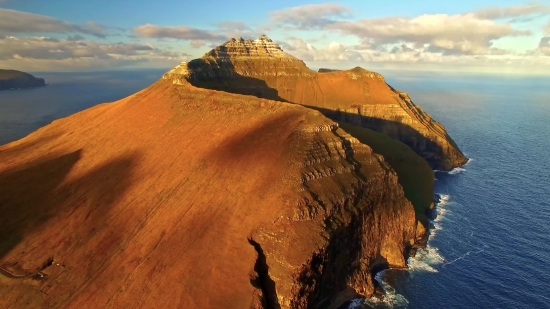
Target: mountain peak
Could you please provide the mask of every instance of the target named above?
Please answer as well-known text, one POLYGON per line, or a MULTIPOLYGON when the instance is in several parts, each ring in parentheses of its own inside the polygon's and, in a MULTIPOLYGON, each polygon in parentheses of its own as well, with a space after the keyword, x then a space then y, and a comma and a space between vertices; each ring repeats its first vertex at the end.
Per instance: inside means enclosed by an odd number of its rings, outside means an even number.
POLYGON ((232 38, 223 44, 214 48, 203 57, 211 57, 225 59, 223 58, 246 57, 265 57, 288 58, 296 58, 284 52, 281 47, 266 35, 263 35, 254 40, 250 39, 245 40, 242 38, 236 39, 232 38))

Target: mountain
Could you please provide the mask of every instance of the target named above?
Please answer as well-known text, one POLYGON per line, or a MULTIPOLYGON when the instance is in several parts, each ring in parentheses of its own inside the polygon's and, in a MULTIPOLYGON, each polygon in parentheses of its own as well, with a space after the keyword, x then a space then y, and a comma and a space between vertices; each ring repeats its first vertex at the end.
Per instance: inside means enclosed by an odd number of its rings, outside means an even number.
POLYGON ((205 54, 202 58, 183 63, 164 77, 176 80, 184 79, 199 87, 249 95, 304 105, 318 110, 332 119, 368 128, 385 134, 406 144, 427 161, 433 169, 448 170, 466 163, 467 159, 440 123, 434 120, 411 100, 406 93, 393 88, 386 83, 382 75, 358 67, 350 70, 336 71, 323 69, 319 73, 309 69, 304 62, 284 52, 281 47, 265 36, 255 40, 237 40, 233 39, 205 54))
POLYGON ((22 88, 31 88, 36 87, 45 86, 45 81, 41 78, 37 78, 30 74, 14 70, 6 70, 0 69, 0 90, 22 88))
POLYGON ((0 296, 1 308, 299 308, 336 308, 358 295, 368 297, 375 293, 374 273, 388 267, 405 268, 408 251, 426 236, 424 212, 433 206, 433 172, 427 162, 404 143, 368 128, 325 117, 323 109, 301 105, 290 100, 322 77, 349 71, 316 74, 264 36, 255 41, 231 40, 200 59, 179 65, 150 87, 117 102, 98 105, 50 124, 22 139, 0 147, 0 296), (272 76, 281 89, 268 87, 272 76), (293 79, 304 87, 290 84, 293 79))

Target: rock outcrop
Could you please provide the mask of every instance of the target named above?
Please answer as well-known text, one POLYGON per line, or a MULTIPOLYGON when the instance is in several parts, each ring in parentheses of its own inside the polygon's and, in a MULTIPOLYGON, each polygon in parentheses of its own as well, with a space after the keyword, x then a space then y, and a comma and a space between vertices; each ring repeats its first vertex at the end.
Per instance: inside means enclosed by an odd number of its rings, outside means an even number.
POLYGON ((41 78, 37 78, 30 74, 14 70, 4 70, 0 69, 0 90, 12 89, 25 88, 32 88, 36 87, 45 86, 45 80, 41 78))
POLYGON ((446 170, 465 164, 467 160, 441 124, 434 120, 411 100, 407 94, 394 89, 386 83, 382 75, 358 67, 350 70, 340 71, 324 70, 320 73, 310 70, 303 61, 283 52, 281 48, 267 37, 263 36, 256 40, 237 40, 233 39, 205 54, 202 58, 183 63, 176 69, 166 74, 164 78, 171 79, 177 83, 184 79, 199 87, 249 95, 305 105, 317 109, 333 119, 363 126, 385 134, 406 144, 427 161, 433 169, 446 170))

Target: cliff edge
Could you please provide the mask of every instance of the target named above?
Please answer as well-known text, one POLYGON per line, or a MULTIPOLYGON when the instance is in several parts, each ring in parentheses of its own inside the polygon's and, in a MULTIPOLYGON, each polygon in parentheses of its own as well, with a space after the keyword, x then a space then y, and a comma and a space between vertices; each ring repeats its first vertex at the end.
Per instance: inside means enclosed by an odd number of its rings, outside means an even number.
POLYGON ((45 86, 45 80, 41 78, 37 78, 30 74, 14 70, 6 70, 0 69, 0 90, 12 89, 25 88, 31 88, 36 87, 45 86))
POLYGON ((448 170, 466 163, 467 159, 440 123, 434 120, 410 99, 406 93, 393 88, 386 83, 382 75, 357 67, 351 70, 335 71, 325 69, 318 72, 309 69, 304 62, 284 52, 281 47, 266 36, 262 36, 255 40, 232 39, 208 52, 201 58, 183 64, 165 75, 166 79, 171 79, 176 83, 183 78, 198 87, 213 89, 300 104, 316 109, 332 119, 368 128, 385 134, 406 144, 427 161, 433 169, 448 170))

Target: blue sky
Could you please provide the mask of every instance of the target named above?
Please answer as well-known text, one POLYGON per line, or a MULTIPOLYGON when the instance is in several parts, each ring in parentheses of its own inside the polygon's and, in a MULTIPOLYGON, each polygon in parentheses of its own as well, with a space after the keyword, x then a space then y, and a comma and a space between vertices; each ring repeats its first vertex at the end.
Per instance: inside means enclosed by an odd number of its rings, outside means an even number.
POLYGON ((550 74, 550 1, 529 2, 508 0, 504 1, 366 1, 311 2, 282 0, 278 1, 215 1, 136 0, 132 1, 0 0, 0 66, 32 71, 71 70, 93 70, 127 68, 156 67, 168 68, 200 56, 213 47, 232 37, 253 38, 265 33, 280 44, 284 50, 302 59, 312 68, 325 67, 346 68, 358 65, 368 68, 534 74, 550 74))

